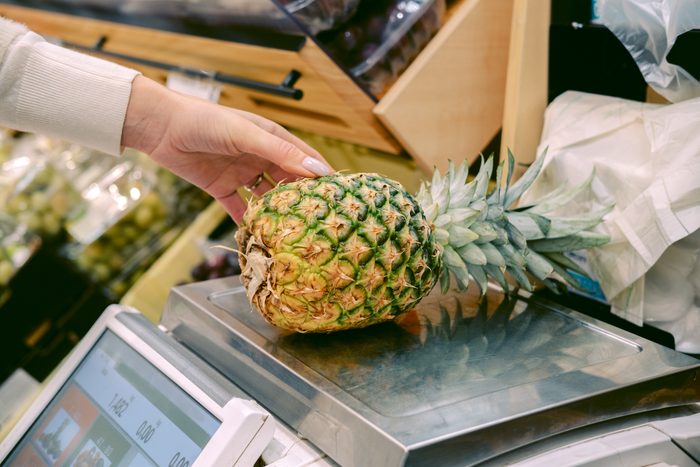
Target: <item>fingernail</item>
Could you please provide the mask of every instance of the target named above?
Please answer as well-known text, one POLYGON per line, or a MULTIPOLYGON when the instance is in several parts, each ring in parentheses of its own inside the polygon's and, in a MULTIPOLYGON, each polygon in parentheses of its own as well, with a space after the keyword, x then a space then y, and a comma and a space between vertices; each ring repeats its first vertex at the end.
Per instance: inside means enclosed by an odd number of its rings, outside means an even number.
POLYGON ((308 170, 319 176, 329 175, 331 172, 330 168, 320 161, 312 157, 306 157, 302 162, 302 166, 308 170))

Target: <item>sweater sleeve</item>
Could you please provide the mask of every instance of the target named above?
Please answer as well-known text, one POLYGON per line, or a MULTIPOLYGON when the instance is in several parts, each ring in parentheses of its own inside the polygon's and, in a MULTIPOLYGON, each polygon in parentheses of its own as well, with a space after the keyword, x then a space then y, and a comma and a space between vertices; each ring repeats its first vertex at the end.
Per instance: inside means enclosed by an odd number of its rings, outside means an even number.
POLYGON ((114 155, 121 154, 121 136, 133 79, 138 75, 137 71, 103 60, 79 53, 51 44, 25 27, 0 17, 0 125, 23 131, 33 132, 61 138, 114 155))

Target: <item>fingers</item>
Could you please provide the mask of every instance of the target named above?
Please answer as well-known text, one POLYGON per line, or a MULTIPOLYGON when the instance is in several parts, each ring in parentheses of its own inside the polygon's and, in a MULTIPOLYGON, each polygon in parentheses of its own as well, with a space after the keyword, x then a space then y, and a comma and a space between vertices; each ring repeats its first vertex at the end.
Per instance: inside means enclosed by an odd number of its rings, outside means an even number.
POLYGON ((248 205, 248 201, 251 196, 256 197, 262 197, 268 191, 273 188, 277 184, 276 179, 266 172, 261 172, 260 174, 244 184, 239 186, 235 191, 223 196, 215 197, 218 201, 237 223, 239 224, 248 205))
POLYGON ((242 199, 238 193, 234 193, 226 198, 222 198, 218 200, 223 207, 229 214, 238 225, 242 223, 243 216, 247 208, 247 202, 242 199))
POLYGON ((272 165, 265 171, 271 176, 269 177, 277 183, 286 182, 290 182, 295 180, 299 178, 299 176, 288 172, 276 165, 272 165))
POLYGON ((278 124, 259 115, 241 110, 233 109, 238 113, 251 121, 264 130, 294 145, 303 152, 316 158, 322 161, 328 165, 323 156, 318 151, 298 137, 294 135, 278 124))
POLYGON ((274 187, 274 186, 265 176, 261 180, 248 188, 251 192, 257 196, 261 196, 274 187))
MULTIPOLYGON (((247 198, 250 196, 242 196, 237 190, 228 196, 222 197, 217 200, 231 216, 236 223, 240 225, 244 214, 248 206, 248 201, 243 198, 247 198)), ((266 179, 264 179, 254 187, 243 186, 242 188, 247 191, 258 197, 262 196, 275 186, 266 179)))
POLYGON ((324 161, 302 150, 296 145, 263 129, 251 122, 247 122, 246 128, 238 134, 234 144, 240 151, 261 157, 277 165, 286 171, 299 176, 310 177, 329 175, 332 171, 331 167, 324 161))

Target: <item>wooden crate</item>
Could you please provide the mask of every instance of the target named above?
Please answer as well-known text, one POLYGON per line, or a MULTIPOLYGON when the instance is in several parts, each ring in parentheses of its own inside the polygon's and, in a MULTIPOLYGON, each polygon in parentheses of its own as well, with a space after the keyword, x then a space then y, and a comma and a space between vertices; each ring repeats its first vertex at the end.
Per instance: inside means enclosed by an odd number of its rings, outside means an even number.
MULTIPOLYGON (((36 32, 87 47, 93 46, 102 36, 108 38, 102 50, 196 69, 209 70, 270 83, 279 83, 293 69, 302 73, 297 85, 305 95, 299 101, 224 84, 220 103, 263 115, 286 126, 340 139, 392 154, 408 152, 426 173, 436 166, 444 170, 448 160, 474 159, 499 131, 502 120, 513 0, 457 0, 451 3, 446 22, 435 37, 378 102, 372 99, 311 40, 306 40, 300 51, 290 51, 183 34, 0 3, 0 14, 26 24, 36 32)), ((160 82, 167 76, 162 70, 125 62, 160 82)))

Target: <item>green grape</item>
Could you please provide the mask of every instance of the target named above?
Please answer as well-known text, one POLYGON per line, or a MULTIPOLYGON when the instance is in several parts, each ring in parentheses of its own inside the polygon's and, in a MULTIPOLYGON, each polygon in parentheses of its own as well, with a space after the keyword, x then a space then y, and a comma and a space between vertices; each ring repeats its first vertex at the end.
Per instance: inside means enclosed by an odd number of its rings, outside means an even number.
POLYGON ((126 292, 128 288, 128 286, 125 282, 121 281, 117 281, 111 285, 111 291, 115 296, 119 297, 123 296, 126 292))
POLYGON ((51 205, 52 211, 58 215, 59 217, 63 217, 67 214, 70 207, 70 204, 67 193, 64 191, 57 191, 51 199, 51 205))
POLYGON ((45 167, 45 168, 41 170, 37 173, 32 181, 32 184, 37 185, 45 185, 49 184, 53 176, 53 171, 49 167, 45 167))
POLYGON ((142 201, 143 205, 153 208, 155 208, 160 205, 162 204, 160 198, 158 194, 154 192, 149 192, 143 197, 142 201))
POLYGON ((43 230, 52 235, 56 234, 60 231, 61 227, 61 222, 59 218, 54 214, 50 213, 46 213, 43 217, 43 230))
POLYGON ((128 240, 125 236, 119 235, 115 235, 117 236, 110 237, 109 240, 114 247, 117 248, 121 248, 126 246, 128 242, 128 240))
POLYGON ((8 260, 0 260, 0 285, 7 285, 14 274, 15 270, 13 264, 8 260))
POLYGON ((75 260, 75 262, 79 268, 80 269, 84 271, 87 271, 91 269, 93 264, 93 260, 87 255, 83 253, 78 256, 75 260))
POLYGON ((102 246, 99 242, 94 242, 87 246, 84 251, 84 255, 92 260, 98 260, 102 258, 104 254, 104 250, 102 246))
POLYGON ((138 229, 132 225, 125 225, 122 229, 122 236, 127 239, 131 240, 135 239, 139 237, 140 233, 139 229, 138 229))
POLYGON ((65 193, 59 192, 54 195, 50 200, 50 204, 52 212, 58 213, 62 217, 68 212, 69 208, 69 201, 65 193))
POLYGON ((148 227, 151 223, 154 218, 153 210, 146 205, 142 205, 137 208, 134 216, 134 220, 137 226, 144 228, 148 227))
POLYGON ((28 210, 28 204, 25 196, 20 193, 13 197, 8 201, 7 208, 9 213, 16 214, 28 210))
POLYGON ((107 280, 110 276, 111 272, 109 268, 106 264, 102 263, 96 263, 92 268, 92 274, 94 279, 99 282, 103 282, 107 280))
POLYGON ((36 231, 40 229, 42 225, 41 219, 37 215, 37 214, 31 211, 25 211, 19 213, 17 217, 20 224, 24 225, 28 230, 36 231))
POLYGON ((121 269, 123 267, 124 263, 123 259, 121 257, 118 253, 114 252, 112 252, 107 258, 107 263, 109 267, 113 270, 117 271, 121 269))
POLYGON ((43 191, 35 191, 30 196, 30 206, 33 211, 43 211, 49 208, 50 200, 49 196, 43 191))

